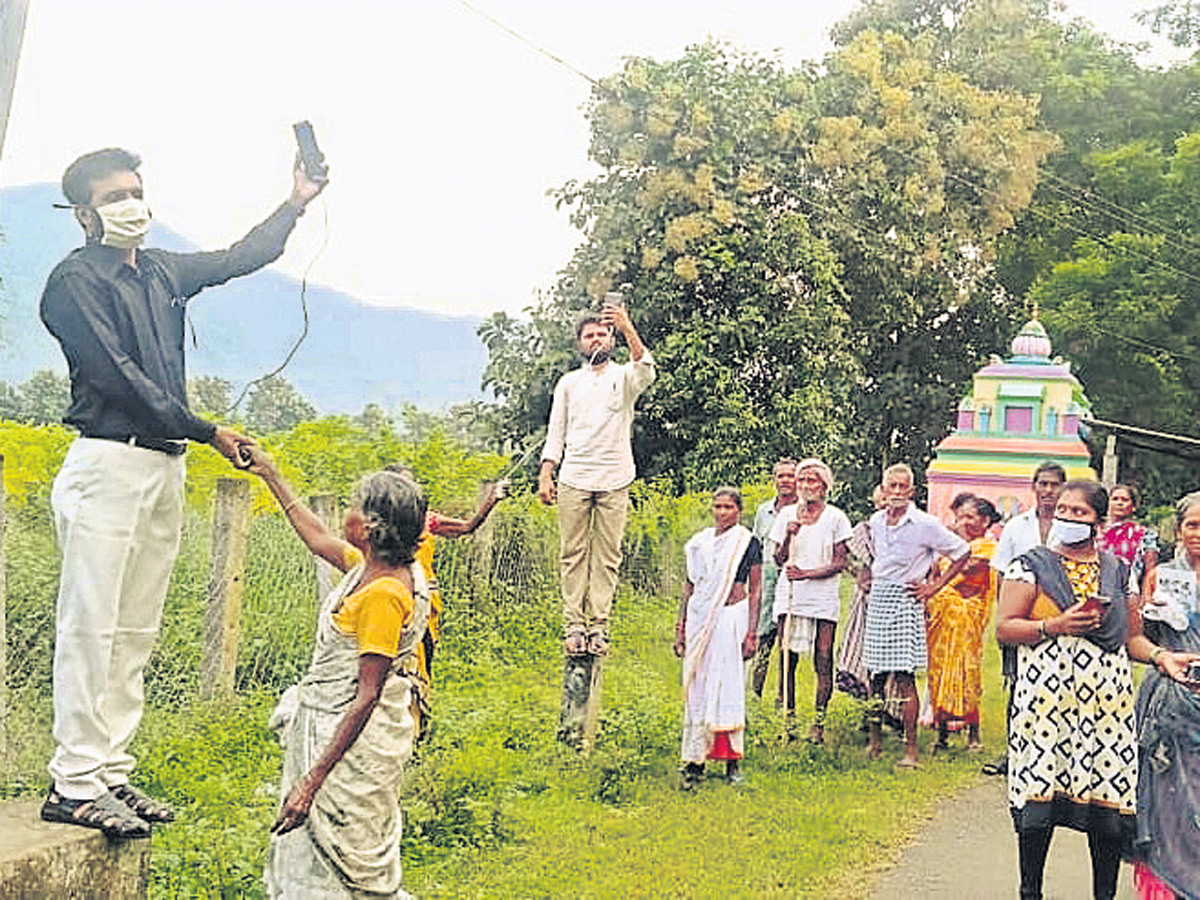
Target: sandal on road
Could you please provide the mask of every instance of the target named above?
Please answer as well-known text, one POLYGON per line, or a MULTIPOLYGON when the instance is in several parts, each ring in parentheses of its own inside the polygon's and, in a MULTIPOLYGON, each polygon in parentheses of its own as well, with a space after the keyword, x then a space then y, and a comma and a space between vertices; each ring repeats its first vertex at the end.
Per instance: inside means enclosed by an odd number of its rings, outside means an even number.
POLYGON ((175 818, 175 811, 166 804, 150 797, 134 786, 127 784, 111 788, 111 793, 134 812, 140 818, 152 824, 158 824, 172 822, 175 818))
POLYGON ((41 817, 44 821, 82 826, 99 830, 107 837, 118 839, 149 838, 151 833, 150 824, 136 814, 110 791, 93 800, 79 800, 62 797, 52 789, 41 808, 41 817))

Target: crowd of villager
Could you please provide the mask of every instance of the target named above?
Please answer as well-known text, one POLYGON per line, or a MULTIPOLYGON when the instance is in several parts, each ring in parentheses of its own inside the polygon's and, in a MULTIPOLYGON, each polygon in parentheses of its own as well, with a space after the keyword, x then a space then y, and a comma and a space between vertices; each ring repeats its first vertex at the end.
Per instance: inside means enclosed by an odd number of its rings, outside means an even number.
MULTIPOLYGON (((1003 524, 992 502, 968 493, 954 499, 949 523, 917 508, 913 469, 891 464, 875 492, 876 513, 855 527, 827 498, 836 481, 831 465, 809 457, 773 466, 774 496, 749 516, 736 487, 712 491, 712 523, 686 544, 686 581, 673 634, 684 686, 681 787, 696 790, 711 759, 723 763, 730 783, 744 778, 746 686, 761 698, 774 648, 780 657, 777 697, 795 738, 797 665, 811 655, 817 685, 808 740, 821 744, 834 686, 866 702, 867 757, 879 760, 889 719, 903 734, 902 769, 920 766, 918 672, 927 673, 926 723, 937 729, 936 751, 964 730, 968 750, 979 751, 983 642, 995 608, 1007 690, 1007 754, 984 768, 1007 775, 1023 898, 1039 897, 1052 830, 1060 824, 1087 832, 1096 898, 1113 897, 1121 858, 1137 859, 1137 884, 1144 897, 1200 897, 1200 800, 1193 791, 1200 741, 1200 637, 1196 604, 1200 553, 1200 492, 1179 500, 1174 556, 1160 561, 1154 534, 1136 522, 1137 491, 1073 480, 1052 460, 1030 473, 1035 504, 1003 524), (847 572, 855 584, 839 650, 840 582, 847 572), (1131 661, 1149 667, 1135 703, 1131 661)), ((297 166, 288 200, 228 251, 183 254, 140 248, 151 222, 134 153, 109 148, 76 159, 63 176, 63 191, 86 240, 50 273, 40 312, 68 361, 73 398, 64 420, 79 431, 53 487, 52 501, 63 560, 56 614, 53 783, 40 812, 45 820, 97 828, 113 838, 143 838, 176 813, 130 783, 136 760, 127 752, 144 710, 143 674, 157 635, 180 534, 186 442, 209 442, 236 467, 262 477, 307 548, 346 574, 321 607, 310 666, 299 683, 284 693, 270 722, 284 745, 281 807, 272 831, 265 879, 270 897, 401 897, 399 792, 403 769, 428 719, 429 682, 440 631, 441 603, 433 567, 433 540, 472 533, 507 489, 498 483, 470 521, 431 512, 412 472, 400 465, 364 476, 339 534, 303 505, 253 438, 195 416, 188 408, 184 364, 185 304, 204 288, 253 271, 278 257, 298 218, 326 184, 325 173, 297 166)), ((556 385, 536 486, 540 500, 559 509, 564 652, 569 659, 602 660, 610 651, 610 621, 634 466, 630 435, 637 399, 656 379, 655 363, 618 294, 609 294, 600 310, 579 319, 575 334, 581 364, 556 385), (629 349, 629 362, 612 359, 618 333, 629 349)))

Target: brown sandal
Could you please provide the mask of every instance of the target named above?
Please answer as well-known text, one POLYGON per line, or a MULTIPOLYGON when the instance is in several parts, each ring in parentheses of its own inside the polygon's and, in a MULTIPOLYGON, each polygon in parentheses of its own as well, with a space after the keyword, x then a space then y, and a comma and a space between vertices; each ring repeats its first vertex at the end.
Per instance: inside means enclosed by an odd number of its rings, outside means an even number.
POLYGON ((48 822, 78 825, 99 830, 107 837, 118 839, 148 838, 151 833, 150 824, 119 800, 110 791, 93 800, 79 800, 62 797, 52 789, 41 808, 41 818, 48 822))
POLYGON ((587 654, 587 643, 585 635, 581 632, 572 632, 566 636, 564 644, 565 652, 568 656, 581 656, 587 654))

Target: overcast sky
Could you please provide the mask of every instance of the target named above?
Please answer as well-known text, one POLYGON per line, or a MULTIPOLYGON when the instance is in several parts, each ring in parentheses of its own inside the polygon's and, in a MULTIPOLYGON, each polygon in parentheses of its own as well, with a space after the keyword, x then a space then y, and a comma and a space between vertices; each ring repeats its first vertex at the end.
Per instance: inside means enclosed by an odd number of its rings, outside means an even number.
MULTIPOLYGON (((298 229, 277 268, 298 276, 319 251, 328 215, 328 242, 310 278, 370 301, 457 314, 520 310, 550 286, 580 239, 546 191, 597 172, 586 156, 587 133, 581 110, 590 89, 584 80, 511 37, 455 0, 120 0, 32 0, 0 171, 0 187, 56 180, 75 155, 103 146, 125 146, 142 154, 147 195, 156 216, 205 248, 227 245, 269 212, 290 189, 293 121, 310 118, 331 167, 331 185, 298 229)), ((828 28, 855 6, 854 0, 603 0, 470 0, 590 75, 608 75, 630 54, 669 58, 710 36, 797 63, 826 53, 828 28)), ((1150 0, 1072 0, 1067 6, 1110 34, 1138 42, 1150 37, 1131 17, 1150 0)))

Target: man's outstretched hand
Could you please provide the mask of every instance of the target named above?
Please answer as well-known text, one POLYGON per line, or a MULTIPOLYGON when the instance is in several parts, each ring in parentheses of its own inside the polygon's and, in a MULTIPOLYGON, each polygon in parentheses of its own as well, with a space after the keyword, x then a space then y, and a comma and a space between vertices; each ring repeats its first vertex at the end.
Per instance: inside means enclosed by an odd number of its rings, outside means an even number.
POLYGON ((249 449, 257 445, 255 440, 225 426, 218 426, 210 442, 213 447, 230 461, 235 468, 243 470, 249 468, 252 461, 249 449))

